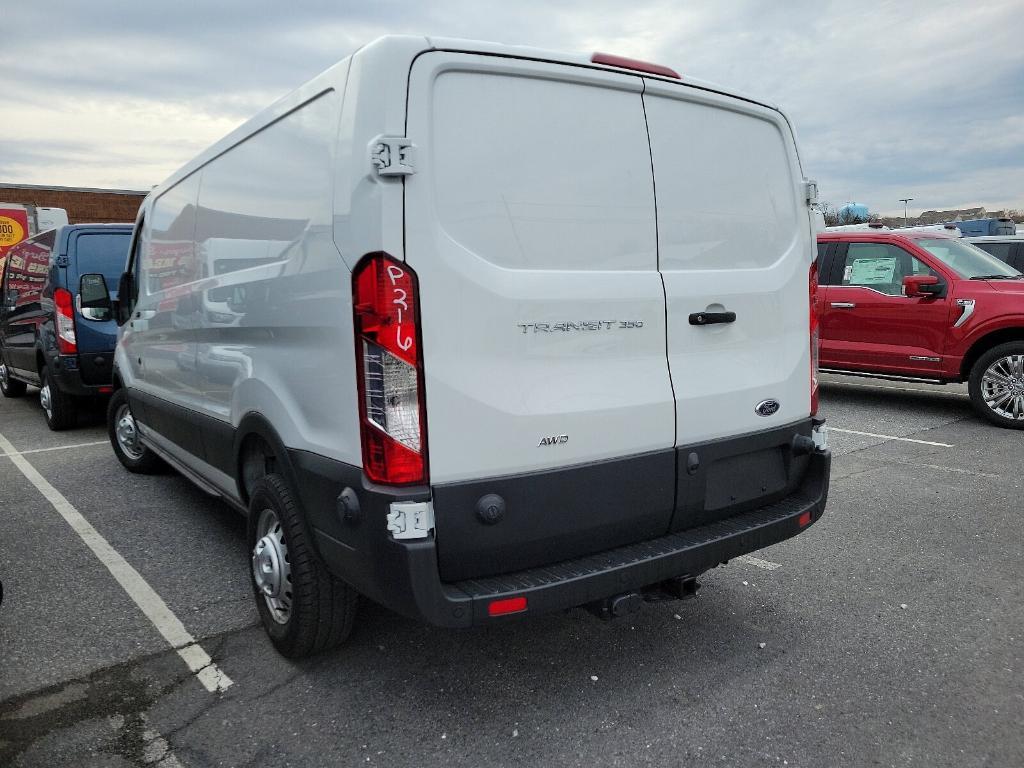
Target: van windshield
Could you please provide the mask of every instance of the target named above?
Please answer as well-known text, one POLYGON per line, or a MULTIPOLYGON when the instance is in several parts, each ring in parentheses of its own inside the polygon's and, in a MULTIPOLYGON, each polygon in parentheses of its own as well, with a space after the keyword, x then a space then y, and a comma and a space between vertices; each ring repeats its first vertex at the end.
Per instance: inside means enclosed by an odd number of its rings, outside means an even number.
POLYGON ((962 277, 970 279, 1011 279, 1021 277, 1021 273, 1012 267, 977 247, 959 240, 943 238, 944 239, 920 239, 915 241, 922 247, 962 277))
POLYGON ((76 241, 77 270, 80 275, 90 273, 99 273, 103 275, 110 293, 116 291, 120 278, 126 267, 128 250, 131 235, 129 231, 114 233, 87 233, 79 235, 76 241))

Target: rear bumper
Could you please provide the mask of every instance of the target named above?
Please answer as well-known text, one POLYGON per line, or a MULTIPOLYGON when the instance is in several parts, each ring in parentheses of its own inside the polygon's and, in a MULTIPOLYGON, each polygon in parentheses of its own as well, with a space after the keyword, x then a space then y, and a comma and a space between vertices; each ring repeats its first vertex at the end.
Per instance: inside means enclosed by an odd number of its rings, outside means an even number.
POLYGON ((112 377, 108 371, 105 377, 94 372, 95 367, 93 357, 112 358, 110 353, 100 356, 91 354, 71 355, 54 355, 49 358, 48 365, 52 380, 61 391, 77 397, 91 397, 109 393, 112 377))
POLYGON ((347 467, 345 479, 336 474, 337 463, 300 452, 293 452, 292 458, 305 508, 310 515, 319 552, 330 570, 367 596, 400 613, 440 626, 463 627, 506 620, 509 616, 489 617, 490 602, 518 596, 527 598, 527 611, 515 615, 536 614, 564 609, 647 587, 677 576, 695 576, 727 560, 768 546, 803 532, 822 516, 827 501, 831 454, 826 450, 811 453, 800 485, 781 500, 710 523, 590 555, 492 577, 446 582, 440 577, 436 540, 395 541, 385 530, 384 520, 391 502, 429 499, 429 489, 414 489, 400 495, 365 483, 357 469, 347 467), (346 485, 358 499, 357 510, 337 500, 346 485))

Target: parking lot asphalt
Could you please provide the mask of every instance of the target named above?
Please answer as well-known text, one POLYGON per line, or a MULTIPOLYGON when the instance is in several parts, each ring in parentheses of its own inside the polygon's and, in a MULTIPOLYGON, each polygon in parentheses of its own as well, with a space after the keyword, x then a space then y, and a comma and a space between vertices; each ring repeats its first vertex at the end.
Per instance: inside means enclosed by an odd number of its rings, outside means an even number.
POLYGON ((131 476, 115 461, 99 411, 68 433, 48 432, 34 396, 0 402, 0 434, 58 495, 45 496, 9 456, 0 457, 0 576, 6 593, 0 611, 0 765, 5 766, 546 766, 714 765, 733 766, 1024 766, 1024 562, 1022 551, 1022 433, 993 427, 973 415, 963 388, 826 377, 821 401, 835 458, 827 514, 805 534, 707 573, 697 600, 652 604, 625 618, 605 623, 582 611, 537 617, 492 628, 456 631, 427 627, 365 602, 350 642, 340 650, 298 663, 278 657, 263 634, 249 589, 242 519, 176 474, 131 476), (231 682, 211 693, 84 539, 92 535, 72 527, 61 497, 146 583, 231 682))

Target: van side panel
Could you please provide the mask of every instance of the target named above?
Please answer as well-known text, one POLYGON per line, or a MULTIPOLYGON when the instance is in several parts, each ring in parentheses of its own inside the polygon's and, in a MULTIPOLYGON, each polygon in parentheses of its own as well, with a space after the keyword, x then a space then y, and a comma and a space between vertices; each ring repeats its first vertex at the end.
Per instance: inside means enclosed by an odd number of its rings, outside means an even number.
POLYGON ((792 136, 785 120, 776 111, 734 99, 650 80, 644 94, 656 183, 660 268, 664 277, 668 310, 668 350, 677 401, 677 446, 735 436, 792 423, 809 415, 810 387, 808 271, 814 256, 810 222, 792 136), (704 326, 691 323, 691 314, 735 312, 735 321, 704 326), (755 408, 765 400, 777 401, 779 408, 761 416, 755 408))
POLYGON ((197 346, 196 374, 202 394, 200 413, 237 426, 247 412, 262 413, 278 426, 288 446, 351 460, 358 446, 354 399, 343 398, 351 387, 350 293, 348 271, 332 240, 332 209, 334 148, 341 96, 332 90, 315 97, 204 167, 195 238, 203 278, 193 286, 197 346))
POLYGON ((653 189, 639 78, 552 64, 437 52, 421 55, 412 69, 409 102, 409 136, 418 146, 416 174, 406 178, 407 262, 419 274, 431 480, 434 484, 551 469, 672 448, 674 408, 664 349, 664 300, 657 268, 653 189))

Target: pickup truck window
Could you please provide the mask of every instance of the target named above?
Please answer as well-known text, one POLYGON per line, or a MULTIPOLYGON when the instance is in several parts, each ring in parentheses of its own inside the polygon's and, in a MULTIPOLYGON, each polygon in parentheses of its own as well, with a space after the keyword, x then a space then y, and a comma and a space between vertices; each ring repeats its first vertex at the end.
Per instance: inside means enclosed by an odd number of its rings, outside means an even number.
POLYGON ((919 245, 941 261, 962 277, 967 279, 987 277, 995 279, 1020 277, 1021 273, 1012 267, 973 245, 956 240, 943 238, 944 239, 921 239, 917 241, 919 245))
POLYGON ((840 285, 844 286, 869 288, 884 294, 897 296, 903 294, 903 278, 908 276, 935 274, 931 269, 902 248, 884 243, 850 243, 847 252, 840 285))

